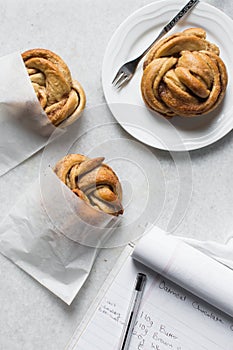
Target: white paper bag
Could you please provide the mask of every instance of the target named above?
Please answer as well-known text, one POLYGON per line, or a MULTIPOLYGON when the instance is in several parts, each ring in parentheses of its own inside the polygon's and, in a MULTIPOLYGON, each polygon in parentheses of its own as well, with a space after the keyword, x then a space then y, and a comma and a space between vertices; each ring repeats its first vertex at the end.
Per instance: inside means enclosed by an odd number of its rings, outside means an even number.
POLYGON ((54 126, 50 121, 40 104, 35 93, 20 53, 14 53, 0 58, 0 126, 0 176, 4 174, 17 165, 41 149, 47 142, 49 138, 53 133, 57 136, 64 132, 63 130, 54 126))
POLYGON ((59 179, 50 168, 42 175, 41 186, 39 180, 33 182, 25 193, 10 211, 0 224, 0 252, 7 257, 51 291, 68 304, 70 304, 82 286, 89 274, 93 265, 100 246, 108 238, 111 233, 111 228, 112 216, 93 209, 95 213, 94 221, 83 220, 83 216, 79 216, 78 211, 85 212, 85 208, 89 207, 85 202, 81 200, 64 184, 59 179), (41 194, 46 192, 45 197, 41 194))

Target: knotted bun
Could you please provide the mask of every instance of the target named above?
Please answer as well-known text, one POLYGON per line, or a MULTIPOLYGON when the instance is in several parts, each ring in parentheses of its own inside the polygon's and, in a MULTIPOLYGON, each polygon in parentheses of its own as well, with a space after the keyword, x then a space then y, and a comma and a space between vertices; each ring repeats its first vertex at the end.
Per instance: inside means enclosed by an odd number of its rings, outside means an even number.
POLYGON ((143 66, 144 70, 141 82, 141 90, 144 101, 149 107, 166 117, 171 117, 176 115, 188 117, 192 117, 208 113, 217 107, 222 100, 225 94, 227 83, 227 73, 225 65, 219 55, 219 50, 217 46, 205 40, 206 34, 202 28, 192 28, 179 33, 175 34, 158 42, 151 50, 147 56, 143 66))
POLYGON ((57 126, 66 120, 68 125, 77 119, 84 108, 86 100, 84 91, 80 84, 75 80, 72 79, 68 66, 65 63, 57 54, 45 49, 32 49, 23 53, 22 56, 36 94, 41 105, 51 122, 56 126, 57 126))
POLYGON ((83 155, 77 154, 69 154, 60 160, 55 166, 54 170, 58 177, 81 199, 85 201, 97 209, 101 210, 108 214, 116 216, 123 213, 123 208, 121 203, 122 197, 122 190, 121 185, 117 176, 109 166, 103 163, 104 158, 102 157, 91 159, 83 155))

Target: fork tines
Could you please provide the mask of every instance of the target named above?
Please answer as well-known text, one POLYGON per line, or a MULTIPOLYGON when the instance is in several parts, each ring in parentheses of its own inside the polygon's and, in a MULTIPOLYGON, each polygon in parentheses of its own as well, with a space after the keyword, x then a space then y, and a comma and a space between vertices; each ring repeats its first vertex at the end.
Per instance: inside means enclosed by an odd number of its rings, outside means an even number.
POLYGON ((117 73, 115 77, 112 82, 112 83, 117 89, 123 86, 123 85, 129 78, 127 74, 123 71, 120 69, 117 73))

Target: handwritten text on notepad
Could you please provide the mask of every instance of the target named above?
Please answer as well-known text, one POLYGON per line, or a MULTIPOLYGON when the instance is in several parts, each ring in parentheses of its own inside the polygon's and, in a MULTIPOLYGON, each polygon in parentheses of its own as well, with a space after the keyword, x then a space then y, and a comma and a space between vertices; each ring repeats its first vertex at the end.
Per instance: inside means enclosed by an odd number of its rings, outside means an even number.
MULTIPOLYGON (((136 345, 138 350, 151 349, 162 350, 161 345, 169 349, 182 350, 182 348, 180 344, 178 335, 175 334, 174 330, 170 330, 169 327, 159 322, 154 320, 148 312, 140 311, 137 321, 136 321, 133 333, 133 338, 132 342, 136 345)), ((111 301, 107 299, 105 299, 98 311, 103 314, 110 319, 118 323, 123 324, 124 320, 122 317, 121 313, 117 311, 117 305, 111 301)))
MULTIPOLYGON (((134 329, 130 349, 145 350, 164 350, 168 349, 177 350, 187 350, 191 349, 188 344, 192 343, 194 345, 196 342, 195 338, 192 339, 184 329, 188 326, 183 327, 183 333, 173 325, 178 323, 174 316, 174 322, 163 315, 163 305, 157 305, 150 303, 151 299, 151 295, 149 298, 144 297, 146 299, 140 310, 134 329)), ((169 298, 177 300, 176 304, 179 310, 178 304, 184 305, 185 303, 189 309, 192 309, 197 316, 202 318, 204 322, 212 322, 220 327, 219 331, 221 331, 221 326, 224 326, 225 320, 219 315, 204 305, 199 299, 191 298, 189 294, 186 295, 184 291, 177 288, 171 283, 161 278, 157 282, 157 293, 162 296, 169 295, 169 298)), ((124 323, 125 312, 118 300, 105 297, 102 301, 98 309, 98 312, 108 319, 122 327, 124 323)), ((228 323, 227 326, 233 337, 233 323, 228 323)), ((153 299, 157 300, 155 290, 153 292, 154 296, 153 299)), ((182 323, 182 319, 181 315, 174 315, 179 317, 182 323)), ((165 298, 166 302, 170 299, 165 298)), ((205 347, 199 347, 201 348, 206 349, 205 347)))
POLYGON ((136 336, 139 341, 137 347, 138 350, 142 350, 146 347, 152 349, 160 350, 160 346, 163 345, 163 349, 165 347, 171 349, 181 350, 182 348, 179 342, 179 337, 175 334, 173 330, 171 332, 166 325, 153 321, 149 314, 142 311, 139 316, 138 320, 136 322, 133 334, 133 336, 136 336), (147 336, 151 336, 149 342, 147 340, 147 336))
POLYGON ((233 338, 233 319, 171 282, 156 274, 152 271, 140 264, 135 264, 131 257, 128 257, 123 266, 116 276, 105 294, 101 299, 92 318, 82 332, 78 342, 72 345, 68 350, 116 350, 118 347, 127 311, 131 296, 131 291, 129 287, 133 285, 137 272, 142 272, 147 274, 147 282, 142 301, 132 336, 129 350, 232 350, 233 338))

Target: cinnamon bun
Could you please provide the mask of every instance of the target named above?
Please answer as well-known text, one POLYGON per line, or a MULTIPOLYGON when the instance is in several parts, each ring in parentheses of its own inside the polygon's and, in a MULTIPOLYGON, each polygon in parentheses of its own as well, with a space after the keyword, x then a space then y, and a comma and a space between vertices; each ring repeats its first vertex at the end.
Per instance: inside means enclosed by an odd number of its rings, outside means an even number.
POLYGON ((162 40, 155 44, 146 57, 143 68, 144 69, 141 84, 141 90, 143 99, 146 105, 164 116, 169 118, 175 116, 193 117, 206 114, 215 109, 222 101, 226 90, 228 77, 226 67, 219 55, 219 48, 206 40, 206 32, 200 28, 191 28, 182 32, 170 36, 162 40))
POLYGON ((22 56, 35 92, 40 103, 52 123, 57 126, 65 121, 66 125, 70 124, 78 118, 85 106, 86 99, 84 91, 81 85, 77 81, 72 79, 71 74, 67 65, 57 54, 45 49, 32 49, 23 53, 22 56))
POLYGON ((110 166, 103 164, 104 158, 102 157, 92 159, 80 154, 68 154, 57 163, 54 169, 57 176, 81 199, 85 201, 95 208, 109 214, 116 216, 123 214, 122 199, 122 190, 120 182, 117 176, 110 166))

